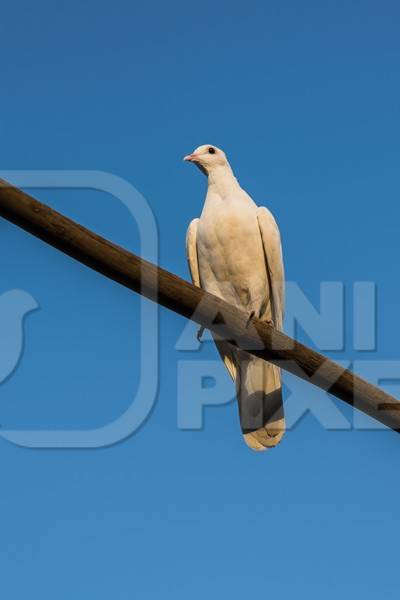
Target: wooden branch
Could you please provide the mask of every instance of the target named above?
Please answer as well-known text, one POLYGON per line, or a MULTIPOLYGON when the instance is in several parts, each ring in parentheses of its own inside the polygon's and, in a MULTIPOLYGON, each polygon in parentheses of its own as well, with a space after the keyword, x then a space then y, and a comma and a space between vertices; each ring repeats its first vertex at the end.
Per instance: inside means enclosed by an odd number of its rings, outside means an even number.
POLYGON ((288 337, 262 321, 254 318, 247 327, 248 314, 176 276, 146 261, 99 236, 36 200, 29 195, 0 179, 0 215, 49 244, 104 275, 189 319, 223 336, 237 346, 269 361, 327 391, 347 403, 356 407, 396 431, 400 431, 400 402, 383 391, 360 378, 331 360, 288 337))

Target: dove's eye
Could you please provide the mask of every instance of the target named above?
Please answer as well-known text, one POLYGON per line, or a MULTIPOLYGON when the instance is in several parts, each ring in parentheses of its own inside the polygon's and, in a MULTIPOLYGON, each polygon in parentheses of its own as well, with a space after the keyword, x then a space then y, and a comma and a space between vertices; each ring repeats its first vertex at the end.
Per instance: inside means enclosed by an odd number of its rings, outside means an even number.
POLYGON ((215 152, 215 148, 211 147, 208 149, 208 151, 210 154, 214 154, 215 152))

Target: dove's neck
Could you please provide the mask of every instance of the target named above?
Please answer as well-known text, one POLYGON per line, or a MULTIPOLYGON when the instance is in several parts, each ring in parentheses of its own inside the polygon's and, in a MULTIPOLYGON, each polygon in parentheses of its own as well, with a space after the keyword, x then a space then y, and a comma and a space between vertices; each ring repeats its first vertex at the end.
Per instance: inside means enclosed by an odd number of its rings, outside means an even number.
POLYGON ((217 166, 210 171, 208 175, 208 190, 211 192, 217 193, 222 199, 232 194, 232 192, 240 188, 239 184, 229 164, 221 166, 217 166))

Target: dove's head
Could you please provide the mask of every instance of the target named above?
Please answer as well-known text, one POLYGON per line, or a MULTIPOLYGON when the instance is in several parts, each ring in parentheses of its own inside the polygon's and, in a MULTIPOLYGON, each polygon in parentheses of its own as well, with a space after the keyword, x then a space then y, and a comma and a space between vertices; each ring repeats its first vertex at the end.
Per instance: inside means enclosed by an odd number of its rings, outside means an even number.
POLYGON ((196 164, 207 176, 216 169, 222 167, 226 167, 230 168, 226 155, 222 150, 213 145, 201 145, 193 153, 184 157, 184 160, 196 164))

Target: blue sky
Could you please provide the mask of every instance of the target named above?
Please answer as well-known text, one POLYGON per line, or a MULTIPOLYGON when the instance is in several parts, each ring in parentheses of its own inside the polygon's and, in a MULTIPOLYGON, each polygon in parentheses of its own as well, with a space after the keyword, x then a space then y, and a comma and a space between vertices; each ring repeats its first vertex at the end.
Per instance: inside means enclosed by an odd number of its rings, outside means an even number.
MULTIPOLYGON (((397 273, 400 216, 398 167, 399 157, 399 4, 393 1, 337 2, 191 2, 17 2, 3 7, 1 25, 0 170, 105 170, 133 184, 149 202, 158 224, 161 266, 188 278, 184 246, 187 223, 200 212, 205 189, 203 175, 182 162, 182 156, 204 142, 223 146, 241 183, 259 204, 267 205, 275 214, 282 232, 287 274, 318 307, 320 282, 339 281, 346 285, 346 336, 343 350, 330 353, 336 360, 398 360, 400 282, 397 273), (373 352, 356 352, 352 336, 352 285, 359 280, 377 283, 377 349, 373 352)), ((158 399, 148 420, 131 438, 107 448, 92 450, 36 450, 20 448, 0 438, 2 469, 0 562, 3 596, 10 600, 35 596, 45 599, 157 598, 245 597, 252 593, 290 598, 397 597, 397 558, 400 439, 390 431, 326 431, 313 416, 305 416, 275 451, 255 456, 241 442, 235 404, 207 409, 202 431, 180 431, 177 426, 177 377, 179 360, 216 361, 216 351, 206 342, 199 353, 177 351, 176 344, 186 324, 182 317, 160 310, 160 374, 158 399)), ((16 371, 1 384, 0 424, 5 429, 88 429, 108 424, 127 408, 140 376, 138 297, 0 220, 1 293, 20 288, 30 294, 41 307, 25 317, 24 353, 16 371)), ((36 190, 36 195, 74 219, 137 253, 140 249, 138 232, 127 209, 111 195, 79 190, 66 191, 36 190)), ((300 389, 323 407, 330 402, 322 393, 305 386, 300 389)), ((299 330, 299 339, 313 345, 306 332, 299 330)), ((335 404, 350 419, 349 408, 335 404)))

